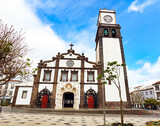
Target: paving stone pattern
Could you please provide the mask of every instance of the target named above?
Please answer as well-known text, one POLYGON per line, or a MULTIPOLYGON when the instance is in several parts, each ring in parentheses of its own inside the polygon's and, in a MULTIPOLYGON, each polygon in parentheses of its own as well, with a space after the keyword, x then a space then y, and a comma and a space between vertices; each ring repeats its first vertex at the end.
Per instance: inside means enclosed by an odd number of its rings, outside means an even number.
MULTIPOLYGON (((0 126, 99 126, 103 124, 103 115, 83 116, 85 115, 57 115, 51 114, 27 113, 16 113, 2 112, 0 115, 0 126)), ((138 116, 140 115, 134 116, 136 115, 125 115, 124 118, 124 122, 128 123, 130 122, 137 126, 145 126, 145 122, 148 121, 153 121, 160 120, 160 116, 152 115, 138 116)), ((109 124, 113 123, 114 122, 120 122, 120 116, 118 115, 106 115, 106 123, 109 124)))

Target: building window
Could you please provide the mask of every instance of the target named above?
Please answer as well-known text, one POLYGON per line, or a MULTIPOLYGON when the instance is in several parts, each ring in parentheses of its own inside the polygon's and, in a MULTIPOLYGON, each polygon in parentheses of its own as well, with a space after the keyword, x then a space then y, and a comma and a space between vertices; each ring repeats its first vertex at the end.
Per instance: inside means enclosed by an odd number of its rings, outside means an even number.
POLYGON ((160 92, 157 92, 157 100, 160 100, 160 92))
POLYGON ((94 80, 94 71, 88 71, 87 76, 87 81, 90 82, 90 81, 93 82, 94 80))
POLYGON ((156 86, 155 87, 156 91, 159 90, 159 85, 158 85, 156 86))
POLYGON ((2 92, 0 89, 0 96, 2 92))
POLYGON ((61 81, 68 81, 68 71, 61 71, 61 81))
POLYGON ((44 74, 43 81, 51 81, 51 70, 44 70, 44 74))
POLYGON ((11 89, 15 88, 14 87, 13 83, 11 86, 11 89))
POLYGON ((108 33, 108 29, 104 29, 104 36, 108 36, 109 34, 108 33))
POLYGON ((22 97, 20 98, 26 99, 27 95, 27 91, 23 91, 22 93, 22 97))
POLYGON ((142 91, 142 96, 144 96, 144 95, 142 91))
POLYGON ((152 95, 152 91, 150 91, 151 96, 152 95))
POLYGON ((13 91, 9 91, 9 95, 12 95, 13 91))
POLYGON ((148 92, 145 92, 146 95, 148 95, 148 92))
POLYGON ((0 86, 0 89, 2 89, 2 86, 0 86))
POLYGON ((71 81, 78 81, 78 71, 71 71, 71 81))
POLYGON ((116 37, 116 33, 115 29, 112 29, 111 33, 112 31, 112 37, 116 37))

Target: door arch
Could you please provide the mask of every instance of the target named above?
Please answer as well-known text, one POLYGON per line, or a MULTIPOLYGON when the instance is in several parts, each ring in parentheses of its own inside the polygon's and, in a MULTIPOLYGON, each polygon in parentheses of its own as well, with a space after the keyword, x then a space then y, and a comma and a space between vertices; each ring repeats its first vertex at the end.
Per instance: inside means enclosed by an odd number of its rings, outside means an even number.
POLYGON ((97 108, 98 106, 99 101, 98 100, 98 94, 91 88, 87 91, 86 92, 84 95, 84 107, 87 108, 97 108))
POLYGON ((40 91, 37 95, 36 104, 37 107, 42 108, 49 108, 51 104, 51 96, 52 94, 46 87, 40 91))
POLYGON ((63 99, 62 104, 63 108, 73 108, 74 102, 74 93, 68 92, 67 92, 63 94, 63 99))

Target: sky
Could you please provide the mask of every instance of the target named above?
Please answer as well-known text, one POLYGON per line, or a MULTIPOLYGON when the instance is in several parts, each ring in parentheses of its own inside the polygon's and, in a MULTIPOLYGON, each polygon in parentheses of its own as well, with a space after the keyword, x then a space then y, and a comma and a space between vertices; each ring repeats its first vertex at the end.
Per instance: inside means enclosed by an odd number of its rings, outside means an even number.
POLYGON ((41 60, 49 60, 59 52, 62 53, 66 52, 70 48, 68 44, 73 43, 74 45, 73 49, 78 53, 84 53, 84 55, 88 57, 90 61, 95 61, 95 37, 97 29, 97 26, 96 26, 99 10, 104 8, 116 11, 116 16, 117 24, 120 24, 121 28, 121 32, 124 49, 128 75, 129 87, 132 87, 140 85, 150 85, 160 80, 160 30, 160 0, 77 0, 62 0, 64 1, 56 0, 0 0, 0 17, 3 21, 9 25, 13 25, 16 30, 20 31, 22 28, 26 38, 25 41, 31 50, 27 55, 33 62, 33 66, 37 66, 37 63, 41 60))

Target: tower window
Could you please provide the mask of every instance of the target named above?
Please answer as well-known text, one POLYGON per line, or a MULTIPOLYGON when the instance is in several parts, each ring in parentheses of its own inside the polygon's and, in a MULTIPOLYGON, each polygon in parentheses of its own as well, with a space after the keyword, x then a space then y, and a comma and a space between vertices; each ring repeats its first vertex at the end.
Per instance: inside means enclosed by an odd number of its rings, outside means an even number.
POLYGON ((111 33, 112 31, 112 37, 116 37, 116 33, 115 29, 112 29, 111 33))
POLYGON ((108 36, 108 29, 104 29, 104 36, 108 36))

